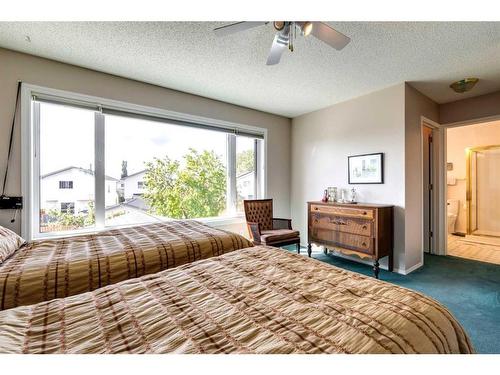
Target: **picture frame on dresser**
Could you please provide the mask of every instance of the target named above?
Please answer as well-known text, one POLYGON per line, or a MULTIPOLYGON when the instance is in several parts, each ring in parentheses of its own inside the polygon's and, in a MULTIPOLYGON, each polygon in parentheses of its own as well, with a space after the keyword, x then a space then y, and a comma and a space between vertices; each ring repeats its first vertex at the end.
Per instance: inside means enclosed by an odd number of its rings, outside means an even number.
POLYGON ((348 156, 348 184, 384 184, 384 153, 370 153, 368 154, 364 154, 348 156))

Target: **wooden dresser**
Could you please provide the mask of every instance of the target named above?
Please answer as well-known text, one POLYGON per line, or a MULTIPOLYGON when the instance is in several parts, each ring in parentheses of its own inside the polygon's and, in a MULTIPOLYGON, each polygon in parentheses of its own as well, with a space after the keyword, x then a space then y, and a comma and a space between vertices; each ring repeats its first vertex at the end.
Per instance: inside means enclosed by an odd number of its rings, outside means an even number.
POLYGON ((327 203, 319 201, 308 202, 308 253, 311 257, 311 244, 324 246, 326 255, 330 249, 349 255, 355 254, 364 259, 372 259, 374 276, 378 279, 379 269, 379 259, 388 256, 389 272, 393 270, 393 206, 361 203, 357 204, 327 203))

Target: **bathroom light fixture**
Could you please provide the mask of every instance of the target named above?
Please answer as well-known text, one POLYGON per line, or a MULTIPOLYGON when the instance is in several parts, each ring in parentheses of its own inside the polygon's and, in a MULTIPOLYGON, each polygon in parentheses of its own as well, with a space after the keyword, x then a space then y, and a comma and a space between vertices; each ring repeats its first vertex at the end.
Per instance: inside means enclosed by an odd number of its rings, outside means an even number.
POLYGON ((313 26, 312 22, 308 21, 303 23, 301 29, 304 36, 308 36, 312 31, 313 26))
POLYGON ((460 80, 453 83, 449 86, 457 93, 463 93, 471 90, 479 80, 478 78, 467 78, 460 80))

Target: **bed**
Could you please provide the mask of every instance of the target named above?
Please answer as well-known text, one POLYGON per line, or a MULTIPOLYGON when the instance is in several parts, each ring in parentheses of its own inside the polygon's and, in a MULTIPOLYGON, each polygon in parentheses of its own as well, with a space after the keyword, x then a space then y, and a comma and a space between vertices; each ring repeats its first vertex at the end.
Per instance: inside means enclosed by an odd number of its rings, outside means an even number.
POLYGON ((220 255, 238 249, 252 246, 251 242, 236 233, 213 228, 193 220, 179 220, 111 230, 92 234, 72 237, 37 241, 26 244, 18 250, 0 266, 0 310, 46 301, 56 298, 69 296, 89 291, 125 280, 149 274, 198 260, 220 255))
POLYGON ((276 248, 256 246, 115 284, 90 292, 0 312, 0 353, 470 353, 474 350, 464 330, 447 309, 437 302, 419 293, 276 248))

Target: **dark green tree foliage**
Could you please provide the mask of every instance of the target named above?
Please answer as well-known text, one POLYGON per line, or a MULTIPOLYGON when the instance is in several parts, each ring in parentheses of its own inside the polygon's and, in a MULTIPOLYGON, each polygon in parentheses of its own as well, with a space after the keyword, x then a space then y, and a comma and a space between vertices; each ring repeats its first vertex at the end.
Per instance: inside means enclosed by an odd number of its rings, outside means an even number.
POLYGON ((146 190, 144 197, 153 213, 171 218, 182 219, 217 216, 225 209, 226 201, 226 169, 219 157, 212 151, 199 152, 191 148, 184 158, 184 163, 166 157, 162 159, 155 158, 152 162, 146 163, 146 172, 144 180, 146 190))

